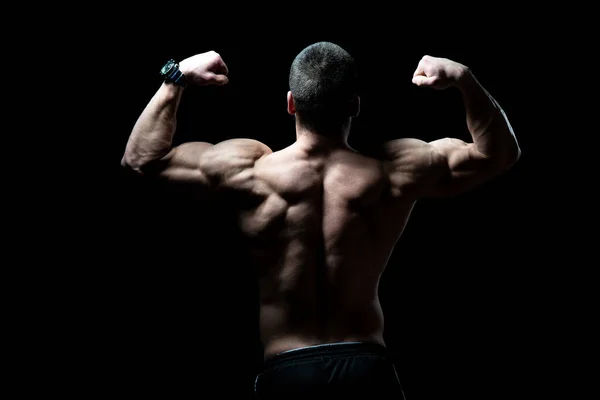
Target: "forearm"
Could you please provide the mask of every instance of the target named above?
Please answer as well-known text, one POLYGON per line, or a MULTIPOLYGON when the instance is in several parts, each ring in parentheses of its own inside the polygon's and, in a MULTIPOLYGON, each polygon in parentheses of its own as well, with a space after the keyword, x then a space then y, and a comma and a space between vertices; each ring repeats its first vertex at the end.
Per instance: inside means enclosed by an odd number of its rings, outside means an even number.
POLYGON ((499 166, 512 165, 520 156, 520 149, 512 128, 506 115, 499 104, 477 80, 467 68, 455 85, 461 92, 466 112, 467 126, 473 140, 479 152, 496 161, 499 166))
POLYGON ((164 82, 145 108, 135 124, 128 140, 123 158, 122 164, 138 170, 144 166, 165 156, 170 151, 177 124, 176 115, 184 88, 177 85, 164 82))

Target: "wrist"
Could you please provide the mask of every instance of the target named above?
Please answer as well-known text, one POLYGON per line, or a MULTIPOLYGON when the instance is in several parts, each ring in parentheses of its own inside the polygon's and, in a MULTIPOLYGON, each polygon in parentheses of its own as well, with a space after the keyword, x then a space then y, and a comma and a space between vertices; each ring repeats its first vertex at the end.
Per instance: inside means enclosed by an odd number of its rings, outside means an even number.
POLYGON ((469 91, 476 86, 478 86, 478 83, 475 77, 469 68, 465 66, 461 66, 456 73, 454 86, 463 92, 465 91, 469 91))
POLYGON ((178 64, 179 69, 184 75, 189 76, 192 69, 188 60, 189 59, 182 59, 178 64))
POLYGON ((185 87, 186 83, 186 77, 184 73, 180 69, 180 65, 173 59, 168 60, 160 70, 160 75, 164 78, 165 82, 180 86, 181 87, 185 87))
POLYGON ((166 80, 164 80, 161 86, 164 92, 165 96, 174 98, 176 97, 181 93, 182 93, 185 88, 185 87, 170 81, 166 80))

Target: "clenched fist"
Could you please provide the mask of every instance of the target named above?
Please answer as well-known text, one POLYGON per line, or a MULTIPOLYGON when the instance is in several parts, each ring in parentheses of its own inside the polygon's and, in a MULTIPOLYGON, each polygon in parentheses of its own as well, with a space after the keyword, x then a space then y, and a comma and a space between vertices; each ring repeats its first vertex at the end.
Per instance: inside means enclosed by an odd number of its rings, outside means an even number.
POLYGON ((181 72, 185 74, 186 80, 189 84, 203 85, 225 85, 228 81, 228 68, 218 53, 214 51, 210 51, 198 54, 185 59, 179 63, 181 72))
POLYGON ((441 58, 425 55, 420 61, 413 75, 412 82, 416 85, 440 90, 445 89, 455 84, 469 70, 466 66, 454 61, 445 58, 441 58))

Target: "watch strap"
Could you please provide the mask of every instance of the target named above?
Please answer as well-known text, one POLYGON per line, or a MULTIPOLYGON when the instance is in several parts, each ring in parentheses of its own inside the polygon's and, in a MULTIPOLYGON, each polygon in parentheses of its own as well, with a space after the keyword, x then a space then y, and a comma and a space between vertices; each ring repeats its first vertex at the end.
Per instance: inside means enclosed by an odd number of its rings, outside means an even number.
POLYGON ((168 80, 177 84, 181 86, 185 86, 185 75, 177 68, 170 73, 170 74, 166 75, 167 80, 168 80))
POLYGON ((183 87, 186 84, 185 79, 185 75, 179 70, 179 65, 174 59, 170 59, 163 67, 161 74, 166 81, 174 83, 183 87))

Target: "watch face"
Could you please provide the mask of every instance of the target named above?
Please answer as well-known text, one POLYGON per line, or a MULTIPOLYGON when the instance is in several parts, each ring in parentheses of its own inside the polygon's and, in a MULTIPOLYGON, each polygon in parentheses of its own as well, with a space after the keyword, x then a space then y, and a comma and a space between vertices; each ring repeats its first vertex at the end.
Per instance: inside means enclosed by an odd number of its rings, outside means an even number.
POLYGON ((175 65, 175 62, 173 60, 169 60, 162 68, 160 72, 162 74, 160 75, 165 75, 169 73, 174 65, 175 65))

